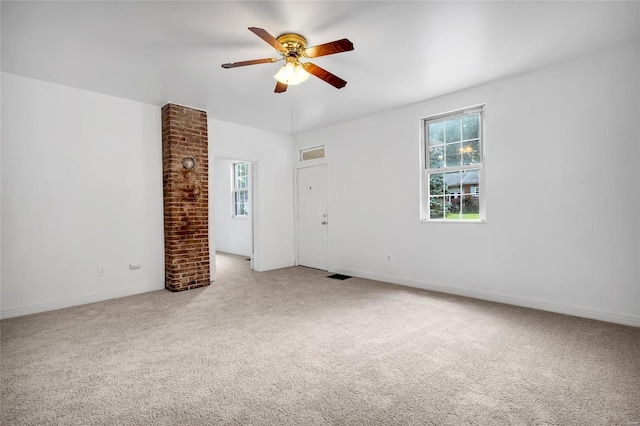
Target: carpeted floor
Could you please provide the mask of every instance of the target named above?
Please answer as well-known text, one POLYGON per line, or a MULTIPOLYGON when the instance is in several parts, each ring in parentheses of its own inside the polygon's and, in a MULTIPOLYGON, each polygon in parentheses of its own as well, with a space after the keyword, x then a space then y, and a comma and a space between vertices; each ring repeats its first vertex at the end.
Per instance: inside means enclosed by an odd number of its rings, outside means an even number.
POLYGON ((161 291, 1 321, 2 425, 593 425, 631 425, 640 423, 640 329, 442 294, 356 278, 341 281, 327 278, 327 272, 297 267, 262 273, 251 272, 244 257, 218 254, 219 278, 208 288, 176 293, 161 291))

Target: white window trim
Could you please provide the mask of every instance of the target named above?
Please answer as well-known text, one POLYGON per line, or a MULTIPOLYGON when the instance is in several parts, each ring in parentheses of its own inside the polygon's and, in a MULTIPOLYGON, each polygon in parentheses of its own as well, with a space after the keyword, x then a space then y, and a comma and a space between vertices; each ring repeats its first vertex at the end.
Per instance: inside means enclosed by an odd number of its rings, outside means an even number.
POLYGON ((486 193, 487 195, 485 175, 486 155, 486 108, 485 103, 426 117, 420 119, 420 195, 420 210, 419 214, 420 222, 425 223, 470 223, 475 224, 482 223, 486 223, 486 193), (426 123, 454 117, 467 115, 480 112, 480 127, 481 131, 480 140, 480 156, 481 160, 480 164, 449 167, 437 169, 433 169, 427 168, 428 153, 429 145, 427 140, 426 123), (475 220, 447 219, 431 219, 424 215, 424 204, 429 203, 428 194, 428 174, 438 171, 445 173, 450 172, 467 170, 469 169, 479 169, 479 177, 478 188, 480 192, 480 202, 479 207, 480 219, 475 220))

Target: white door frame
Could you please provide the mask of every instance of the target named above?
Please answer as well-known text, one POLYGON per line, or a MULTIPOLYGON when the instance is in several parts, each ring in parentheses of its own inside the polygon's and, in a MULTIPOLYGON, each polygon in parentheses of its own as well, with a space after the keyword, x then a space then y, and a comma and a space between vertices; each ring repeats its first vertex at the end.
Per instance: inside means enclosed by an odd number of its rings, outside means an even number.
POLYGON ((298 170, 301 169, 319 166, 324 166, 326 170, 327 180, 327 214, 328 218, 327 233, 327 271, 332 271, 331 240, 331 199, 331 170, 329 162, 325 158, 301 162, 298 158, 294 171, 294 239, 295 261, 295 265, 299 267, 298 257, 299 243, 298 220, 299 207, 298 192, 298 170))

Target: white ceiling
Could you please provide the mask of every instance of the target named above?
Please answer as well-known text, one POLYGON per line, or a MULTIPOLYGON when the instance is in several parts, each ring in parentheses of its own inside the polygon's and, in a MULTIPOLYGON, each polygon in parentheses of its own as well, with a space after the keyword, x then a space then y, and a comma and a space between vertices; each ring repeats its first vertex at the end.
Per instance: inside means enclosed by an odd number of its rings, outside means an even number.
POLYGON ((244 2, 177 2, 157 1, 135 2, 1 2, 1 61, 2 71, 161 106, 169 101, 207 110, 212 118, 288 134, 330 125, 518 74, 573 57, 626 42, 638 36, 640 2, 400 2, 396 1, 244 2), (347 87, 339 90, 312 76, 308 81, 281 94, 274 94, 274 75, 282 63, 256 65, 232 69, 220 68, 222 63, 278 56, 273 48, 246 29, 251 26, 262 27, 276 37, 285 32, 297 32, 306 37, 310 46, 348 37, 354 44, 355 51, 313 59, 314 63, 348 81, 347 87))

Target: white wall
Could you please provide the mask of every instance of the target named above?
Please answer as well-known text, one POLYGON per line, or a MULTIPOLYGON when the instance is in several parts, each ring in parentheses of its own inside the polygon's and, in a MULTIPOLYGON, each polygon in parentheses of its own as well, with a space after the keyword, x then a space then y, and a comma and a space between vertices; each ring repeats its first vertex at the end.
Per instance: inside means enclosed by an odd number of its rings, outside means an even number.
POLYGON ((2 122, 1 196, 2 262, 1 316, 8 317, 42 311, 120 296, 164 288, 161 115, 158 107, 3 73, 1 82, 2 122), (129 270, 129 263, 142 263, 140 270, 129 270), (106 267, 106 276, 98 277, 98 266, 106 267))
POLYGON ((330 235, 332 271, 420 287, 640 326, 640 274, 638 261, 640 249, 640 200, 638 162, 640 157, 638 45, 631 45, 489 84, 337 126, 298 135, 299 148, 326 144, 331 173, 330 235), (482 103, 486 104, 485 116, 487 224, 419 223, 419 168, 420 118, 482 103))
MULTIPOLYGON (((254 270, 263 271, 294 265, 293 167, 293 152, 290 136, 261 130, 209 118, 209 163, 213 164, 215 158, 235 158, 252 162, 254 177, 253 213, 254 217, 254 270)), ((216 182, 209 184, 210 190, 210 210, 216 204, 214 189, 216 182)), ((213 229, 214 223, 210 220, 210 234, 215 236, 218 230, 213 229)))
MULTIPOLYGON (((209 172, 213 179, 211 183, 213 188, 213 199, 211 216, 213 221, 215 246, 216 250, 248 257, 252 255, 252 231, 251 227, 252 209, 251 202, 249 209, 249 217, 233 217, 232 177, 232 164, 240 159, 215 158, 210 164, 214 168, 209 172)), ((251 188, 249 188, 251 197, 251 188)))
MULTIPOLYGON (((1 212, 1 316, 5 318, 164 288, 161 115, 158 107, 3 73, 1 84, 2 105, 1 212), (97 277, 98 265, 106 268, 106 277, 97 277), (129 263, 142 263, 141 270, 129 270, 129 263)), ((293 160, 290 137, 224 122, 209 118, 210 166, 216 156, 253 161, 256 183, 254 203, 256 256, 254 267, 259 271, 293 265, 293 160)), ((210 208, 216 207, 213 181, 210 187, 210 208)), ((215 279, 215 259, 212 255, 212 275, 215 279)), ((210 220, 210 233, 215 236, 213 220, 210 220)), ((211 252, 215 251, 215 243, 211 242, 211 252)))

